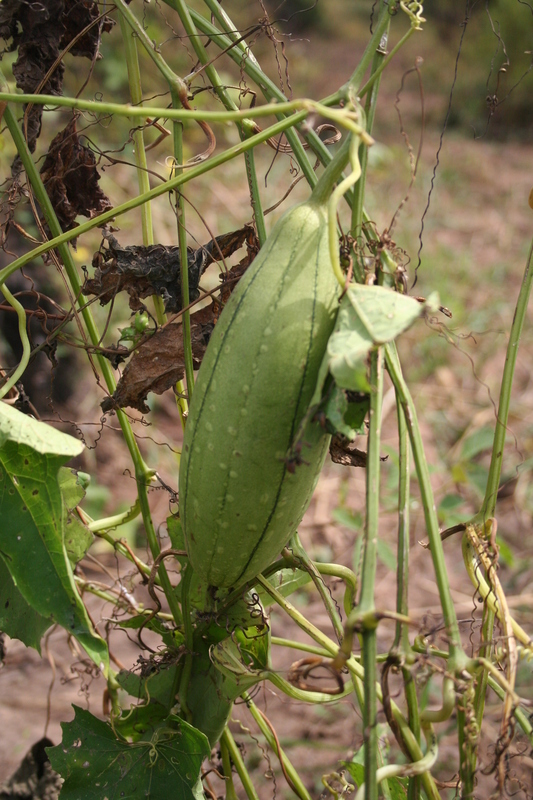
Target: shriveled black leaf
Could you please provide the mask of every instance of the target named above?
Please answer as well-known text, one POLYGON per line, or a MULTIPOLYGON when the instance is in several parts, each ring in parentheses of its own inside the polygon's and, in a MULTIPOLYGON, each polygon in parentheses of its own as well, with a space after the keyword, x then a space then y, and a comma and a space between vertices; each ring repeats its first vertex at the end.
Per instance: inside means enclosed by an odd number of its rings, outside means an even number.
MULTIPOLYGON (((85 281, 83 292, 87 295, 98 295, 101 305, 106 305, 122 290, 128 291, 130 308, 135 311, 143 307, 141 300, 155 294, 162 297, 167 313, 175 313, 181 311, 181 272, 180 251, 178 246, 166 246, 158 244, 149 246, 130 246, 122 247, 114 236, 105 234, 106 245, 93 257, 94 277, 85 281)), ((188 249, 189 298, 192 302, 199 297, 199 285, 200 277, 209 264, 230 257, 251 235, 251 229, 246 226, 240 230, 219 236, 196 250, 188 249)))
MULTIPOLYGON (((65 27, 65 32, 61 40, 60 49, 64 49, 80 32, 97 19, 102 10, 94 0, 65 0, 64 14, 62 20, 65 27)), ((110 31, 116 22, 106 15, 99 22, 92 25, 75 43, 69 50, 70 55, 81 56, 91 59, 98 58, 101 33, 110 31)))
MULTIPOLYGON (((13 71, 17 87, 28 94, 39 90, 42 94, 62 95, 64 69, 63 62, 57 58, 65 48, 87 25, 98 17, 100 13, 97 3, 92 0, 47 0, 43 2, 29 2, 25 0, 3 0, 0 6, 0 35, 8 44, 8 51, 18 50, 18 56, 13 66, 13 71), (53 70, 47 75, 53 65, 53 70)), ((110 30, 114 22, 106 17, 86 32, 71 48, 72 54, 93 58, 97 55, 101 32, 110 30)), ((35 105, 31 107, 25 123, 28 146, 33 153, 41 128, 42 106, 35 105)))
MULTIPOLYGON (((13 71, 17 87, 28 94, 36 91, 59 55, 59 39, 63 30, 62 19, 64 0, 49 0, 45 3, 29 3, 22 0, 4 0, 0 6, 0 36, 7 41, 12 40, 8 50, 18 50, 18 56, 13 66, 13 71)), ((35 104, 25 118, 25 132, 29 148, 32 153, 41 130, 42 107, 35 104)), ((40 89, 43 94, 61 95, 64 70, 63 63, 59 63, 40 89)))

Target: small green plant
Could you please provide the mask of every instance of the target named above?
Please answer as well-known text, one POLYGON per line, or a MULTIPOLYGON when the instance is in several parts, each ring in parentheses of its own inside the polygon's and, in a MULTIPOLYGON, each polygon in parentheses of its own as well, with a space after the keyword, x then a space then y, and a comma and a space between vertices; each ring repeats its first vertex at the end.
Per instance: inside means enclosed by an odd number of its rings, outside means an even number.
MULTIPOLYGON (((263 70, 251 49, 255 28, 242 35, 218 0, 195 4, 174 0, 150 10, 117 0, 108 13, 87 2, 75 32, 39 5, 29 21, 15 4, 5 6, 2 33, 19 56, 10 76, 0 75, 5 147, 15 158, 4 205, 6 235, 22 230, 17 215, 30 197, 39 240, 0 271, 0 288, 17 321, 23 353, 16 367, 4 370, 0 409, 0 629, 35 649, 50 626, 59 625, 79 643, 106 684, 106 719, 76 707, 74 720, 63 724, 63 743, 47 750, 53 768, 64 778, 60 799, 216 797, 206 763, 218 746, 225 797, 258 799, 257 782, 229 727, 236 701, 245 703, 292 792, 303 800, 312 796, 253 695, 264 681, 292 700, 327 707, 349 696, 360 711, 360 745, 351 760, 316 778, 327 796, 440 798, 439 735, 454 723, 457 796, 474 798, 479 771, 478 750, 489 686, 501 702, 501 722, 490 767, 501 795, 506 791, 507 755, 517 725, 531 743, 533 730, 516 685, 519 659, 531 657, 531 640, 513 617, 497 572, 496 507, 515 361, 531 287, 530 252, 510 335, 495 426, 466 439, 453 469, 477 490, 478 511, 472 518, 460 515, 461 496, 450 493, 437 508, 416 411, 396 350, 396 339, 419 319, 440 313, 438 297, 409 297, 401 255, 387 231, 380 233, 365 208, 365 185, 381 76, 398 52, 425 21, 421 2, 378 2, 365 52, 337 91, 321 101, 288 98, 263 70), (98 391, 105 387, 102 412, 116 416, 132 467, 137 496, 128 510, 95 520, 84 509, 86 476, 66 466, 85 452, 83 441, 27 414, 22 388, 33 353, 22 294, 9 288, 10 278, 42 256, 63 278, 67 308, 45 338, 49 348, 58 340, 85 350, 98 391), (361 533, 348 566, 311 559, 296 531, 311 498, 332 435, 337 460, 366 466, 366 510, 364 521, 341 506, 337 519, 361 533), (253 222, 200 246, 187 236, 195 194, 236 158, 244 161, 253 222), (437 647, 408 608, 411 469, 416 477, 441 610, 446 647, 437 647), (63 95, 63 62, 72 56, 89 56, 97 73, 99 48, 117 34, 126 65, 131 102, 114 102, 70 89, 63 95), (180 491, 167 485, 145 451, 127 407, 149 415, 148 392, 176 391, 176 430, 172 465, 180 491), (380 539, 381 416, 386 373, 392 383, 397 409, 397 555, 380 539), (262 145, 288 154, 309 186, 307 200, 293 205, 271 229, 257 172, 262 145), (467 576, 483 603, 481 634, 464 642, 449 585, 442 538, 461 532, 467 576), (97 538, 138 570, 152 603, 145 607, 129 592, 94 585, 76 570, 97 538), (132 145, 139 191, 115 206, 100 187, 95 151, 103 158, 114 133, 102 127, 108 119, 132 145), (96 630, 85 602, 92 593, 109 602, 113 610, 106 629, 136 632, 142 654, 138 669, 114 669, 108 640, 96 630), (330 637, 289 598, 313 583, 334 631, 330 637), (385 608, 375 606, 377 559, 396 570, 396 599, 385 608), (32 35, 44 50, 54 28, 62 32, 50 61, 32 70, 25 54, 32 35), (164 540, 150 508, 150 487, 166 489, 171 507, 164 540), (141 517, 150 555, 144 561, 120 535, 124 526, 141 517), (274 607, 307 635, 305 643, 280 637, 268 614, 274 607), (115 226, 139 212, 143 245, 124 246, 115 226), (177 245, 156 243, 155 209, 171 213, 177 245), (102 236, 93 260, 94 274, 82 278, 73 246, 93 248, 98 229, 102 236), (273 667, 273 648, 298 649, 306 655, 285 674, 273 667), (171 28, 174 43, 187 38, 187 58, 166 59, 161 41, 171 28), (49 107, 70 116, 45 147, 49 107), (163 141, 171 142, 167 177, 151 152, 163 141), (378 653, 378 630, 391 620, 395 628, 386 649, 378 653), (207 269, 216 261, 224 265, 218 285, 206 289, 207 269), (82 119, 100 123, 94 144, 80 135, 82 119), (427 700, 434 676, 440 678, 441 704, 436 710, 427 700), (342 611, 329 592, 328 576, 344 586, 342 611), (355 436, 368 431, 367 454, 354 451, 355 436), (476 455, 490 449, 490 466, 474 471, 476 455), (221 145, 227 125, 235 125, 235 144, 221 145), (127 293, 133 319, 126 325, 121 293, 127 293), (320 139, 317 117, 324 119, 330 140, 320 139), (248 251, 237 265, 228 262, 243 245, 248 251), (393 675, 402 689, 392 697, 393 675), (503 632, 493 648, 495 625, 503 632)), ((274 28, 265 19, 258 26, 275 42, 274 28)))

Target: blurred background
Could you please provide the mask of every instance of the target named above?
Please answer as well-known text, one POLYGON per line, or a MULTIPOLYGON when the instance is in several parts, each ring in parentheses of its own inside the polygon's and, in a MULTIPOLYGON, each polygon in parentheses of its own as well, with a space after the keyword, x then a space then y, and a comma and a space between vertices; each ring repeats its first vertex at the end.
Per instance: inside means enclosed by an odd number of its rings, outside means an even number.
MULTIPOLYGON (((399 340, 400 353, 418 409, 443 529, 472 517, 483 497, 506 343, 533 230, 533 212, 527 202, 533 183, 532 105, 533 9, 525 0, 492 0, 488 3, 441 0, 425 8, 426 23, 401 50, 383 76, 370 157, 366 210, 382 235, 390 236, 406 264, 410 293, 424 297, 435 290, 452 315, 419 323, 399 340), (410 156, 422 148, 413 186, 410 156)), ((265 70, 288 96, 324 98, 347 80, 368 40, 374 4, 368 0, 298 0, 251 2, 226 1, 225 7, 265 70), (272 28, 260 23, 268 11, 272 28)), ((43 355, 37 366, 33 398, 43 419, 56 420, 70 433, 81 433, 88 446, 79 466, 93 476, 84 507, 95 518, 127 508, 135 494, 126 454, 112 415, 103 421, 92 379, 81 354, 60 343, 55 366, 43 355)), ((0 780, 8 776, 44 728, 52 676, 57 675, 51 698, 49 736, 59 742, 59 720, 71 717, 70 702, 89 703, 98 714, 102 687, 90 689, 91 678, 71 668, 71 654, 59 633, 51 635, 48 662, 12 641, 2 680, 3 701, 0 710, 0 780)), ((531 314, 519 352, 499 505, 500 573, 517 621, 532 630, 533 421, 531 314)), ((301 707, 289 715, 284 701, 265 689, 263 701, 271 719, 279 724, 280 741, 317 795, 322 789, 318 775, 333 768, 360 744, 359 722, 350 703, 330 709, 301 707)), ((358 570, 364 494, 364 472, 331 464, 326 468, 300 534, 314 559, 344 563, 358 570)), ((194 182, 185 192, 190 204, 186 225, 194 248, 251 220, 243 162, 236 160, 194 182)), ((78 127, 97 155, 102 187, 115 206, 137 192, 128 119, 96 120, 87 113, 78 127)), ((171 488, 177 489, 176 451, 182 435, 174 397, 171 390, 160 396, 150 395, 148 420, 132 412, 143 453, 171 488)), ((391 570, 395 567, 395 493, 398 478, 394 398, 389 390, 385 397, 383 517, 377 602, 390 603, 391 570)), ((413 575, 410 600, 413 615, 438 631, 438 602, 428 552, 416 544, 424 538, 424 525, 414 485, 412 505, 413 575)), ((128 103, 128 79, 117 26, 102 38, 102 59, 96 63, 84 95, 128 103)), ((145 27, 175 71, 186 76, 196 63, 169 7, 145 5, 145 27)), ((264 147, 256 151, 265 208, 279 201, 293 179, 291 158, 264 147)), ((465 621, 465 638, 474 630, 475 593, 463 568, 459 539, 445 542, 453 593, 465 621)), ((155 241, 176 245, 176 213, 165 197, 154 203, 155 241)), ((108 345, 116 343, 131 314, 125 301, 117 299, 111 323, 106 309, 94 306, 108 345)), ((42 160, 52 136, 70 119, 67 110, 46 113, 35 157, 42 160)), ((74 95, 87 79, 88 61, 66 56, 64 93, 74 95)), ((143 95, 166 105, 165 88, 141 49, 143 95)), ((246 106, 251 99, 233 62, 221 59, 215 63, 221 76, 246 106)), ((79 240, 75 256, 80 269, 92 274, 91 259, 100 246, 100 233, 95 231, 79 240)), ((167 176, 170 145, 164 141, 149 153, 153 185, 167 176)), ((141 244, 138 212, 119 219, 117 236, 122 245, 141 244)), ((169 512, 168 493, 152 492, 154 520, 162 532, 169 512)), ((322 608, 312 588, 298 594, 298 602, 318 625, 322 608)), ((202 130, 191 126, 186 130, 187 158, 205 148, 202 130)), ((120 532, 138 549, 146 548, 143 527, 135 520, 120 532)), ((216 107, 200 78, 193 85, 195 107, 216 107)), ((6 326, 0 350, 3 365, 15 364, 18 344, 9 345, 6 326)), ((309 193, 303 180, 267 221, 309 193)), ((454 774, 453 747, 447 763, 445 737, 440 747, 442 780, 454 774)), ((217 127, 219 146, 237 143, 236 129, 230 125, 217 127)), ((64 288, 50 269, 45 290, 65 303, 64 288)), ((133 663, 138 649, 124 637, 118 648, 122 661, 133 663)), ((2 139, 5 180, 14 152, 6 134, 2 139)), ((524 662, 518 682, 532 694, 531 667, 524 662)), ((18 209, 18 221, 33 232, 30 210, 18 209)), ((214 265, 204 279, 206 289, 215 284, 220 268, 214 265)), ((427 702, 438 702, 439 685, 428 682, 427 702)), ((394 42, 408 29, 402 19, 391 27, 394 42)), ((21 253, 28 246, 14 234, 8 249, 21 253)), ((261 765, 261 750, 250 743, 247 757, 261 765)), ((44 280, 41 263, 25 271, 33 279, 44 280)), ((2 66, 7 75, 15 55, 5 54, 2 66)), ((272 796, 272 782, 264 778, 263 796, 272 796)), ((108 551, 110 572, 119 569, 108 551)), ((105 561, 105 544, 94 552, 105 561)), ((279 669, 291 666, 284 654, 279 669)), ((525 754, 521 762, 531 770, 531 762, 525 754)), ((0 253, 3 267, 11 257, 0 253)))

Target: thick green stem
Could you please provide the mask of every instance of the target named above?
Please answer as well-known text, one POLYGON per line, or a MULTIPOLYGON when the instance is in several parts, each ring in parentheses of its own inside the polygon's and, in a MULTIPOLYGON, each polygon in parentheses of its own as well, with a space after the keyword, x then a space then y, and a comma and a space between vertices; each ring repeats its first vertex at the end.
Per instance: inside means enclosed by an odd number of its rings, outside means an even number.
MULTIPOLYGON (((397 415, 399 446, 398 526, 398 537, 397 592, 396 609, 399 614, 408 616, 409 541, 410 507, 410 462, 409 437, 403 409, 397 398, 397 415)), ((404 655, 410 652, 410 645, 407 625, 397 623, 394 647, 402 650, 404 655)))
MULTIPOLYGON (((294 622, 321 646, 334 659, 338 654, 340 647, 314 626, 272 586, 262 576, 258 576, 257 581, 272 597, 279 606, 292 618, 294 622)), ((409 727, 407 721, 396 704, 392 701, 391 706, 392 713, 399 727, 410 756, 413 761, 419 761, 423 756, 420 746, 409 727)), ((363 667, 352 657, 343 660, 343 664, 349 671, 353 679, 359 687, 358 698, 361 709, 363 705, 362 688, 365 682, 365 675, 363 667)), ((433 779, 429 772, 425 772, 421 778, 424 790, 430 800, 440 800, 440 796, 433 779)), ((381 687, 377 683, 376 688, 377 699, 382 702, 382 696, 381 687)))
MULTIPOLYGON (((408 616, 409 536, 410 478, 410 452, 409 437, 403 409, 397 398, 397 414, 399 449, 398 525, 398 539, 397 590, 396 609, 399 614, 408 616)), ((393 652, 398 653, 403 664, 402 671, 404 691, 408 712, 409 725, 414 735, 419 743, 421 732, 418 701, 414 677, 410 667, 412 663, 408 625, 397 621, 393 652)), ((408 792, 408 800, 418 800, 420 793, 420 780, 418 776, 412 776, 409 781, 408 792)))
MULTIPOLYGON (((500 392, 497 417, 489 472, 483 505, 474 522, 482 523, 495 515, 497 496, 501 475, 513 381, 519 345, 527 313, 533 278, 533 241, 530 248, 510 332, 500 392)), ((478 655, 489 657, 493 635, 495 616, 494 610, 486 603, 484 607, 482 629, 482 644, 478 655)), ((478 727, 480 727, 483 719, 488 678, 487 672, 483 672, 480 676, 475 691, 474 705, 478 727)))
MULTIPOLYGON (((352 206, 352 216, 351 233, 356 241, 361 234, 363 222, 363 206, 366 187, 366 179, 368 163, 368 148, 361 146, 359 155, 361 172, 359 180, 354 188, 352 206)), ((368 94, 365 106, 366 130, 371 135, 375 118, 380 82, 379 76, 374 82, 372 89, 368 94)), ((390 24, 390 18, 387 13, 386 18, 387 23, 380 41, 380 45, 374 52, 371 70, 371 76, 375 75, 384 59, 390 24)), ((363 275, 362 271, 358 270, 357 279, 362 281, 363 275)))
POLYGON ((247 796, 251 800, 260 800, 257 793, 251 777, 246 767, 239 748, 232 735, 228 727, 226 727, 220 739, 221 746, 225 747, 235 767, 247 796))
POLYGON ((295 532, 288 546, 296 557, 301 563, 304 569, 308 571, 320 595, 323 604, 327 612, 339 641, 342 641, 343 631, 343 625, 338 612, 334 601, 327 587, 322 579, 318 568, 310 558, 300 542, 299 536, 295 532))
POLYGON ((451 670, 462 669, 467 659, 462 649, 459 628, 450 589, 433 492, 421 434, 413 401, 402 372, 396 349, 394 344, 386 344, 385 349, 387 368, 404 412, 410 439, 423 505, 427 532, 446 629, 449 639, 451 670))
POLYGON ((238 800, 238 799, 233 781, 230 752, 225 738, 222 735, 220 742, 221 755, 226 788, 226 795, 225 793, 226 800, 238 800))
POLYGON ((364 533, 364 552, 360 594, 358 610, 362 615, 375 610, 374 593, 377 558, 377 551, 379 524, 379 504, 380 482, 381 409, 383 397, 383 362, 382 351, 378 349, 371 354, 370 383, 371 387, 369 420, 368 447, 366 471, 366 517, 364 533))
POLYGON ((305 787, 297 771, 292 764, 274 735, 270 726, 247 692, 244 692, 242 696, 246 703, 255 721, 270 747, 275 753, 291 783, 294 791, 301 800, 312 800, 311 796, 305 787))
POLYGON ((194 644, 193 637, 194 633, 191 620, 191 615, 190 598, 189 594, 193 573, 192 567, 188 563, 183 573, 181 581, 181 597, 182 605, 181 609, 183 620, 186 652, 179 687, 179 700, 181 713, 187 721, 191 722, 192 717, 187 702, 188 689, 191 676, 194 653, 194 644))
POLYGON ((533 278, 532 262, 533 258, 533 241, 528 256, 511 328, 501 386, 491 460, 484 501, 480 512, 473 522, 484 522, 489 518, 494 516, 502 466, 514 374, 519 345, 525 321, 530 297, 533 278))
MULTIPOLYGON (((381 415, 383 396, 383 361, 382 352, 379 348, 371 354, 370 379, 371 386, 366 474, 366 516, 364 534, 364 551, 358 612, 364 615, 374 611, 376 605, 374 596, 379 525, 381 415)), ((363 626, 362 637, 363 665, 365 671, 363 721, 363 734, 365 745, 365 800, 377 800, 378 792, 377 772, 379 755, 378 744, 377 717, 376 672, 377 640, 376 625, 363 626)))
MULTIPOLYGON (((136 41, 133 33, 125 18, 124 14, 120 14, 120 24, 126 61, 131 101, 133 105, 141 105, 143 99, 140 69, 136 41)), ((140 195, 150 190, 150 185, 143 130, 138 129, 133 132, 134 152, 138 184, 140 195)), ((141 206, 142 241, 145 246, 154 244, 151 203, 147 202, 141 206)), ((158 319, 159 324, 163 322, 158 319)))

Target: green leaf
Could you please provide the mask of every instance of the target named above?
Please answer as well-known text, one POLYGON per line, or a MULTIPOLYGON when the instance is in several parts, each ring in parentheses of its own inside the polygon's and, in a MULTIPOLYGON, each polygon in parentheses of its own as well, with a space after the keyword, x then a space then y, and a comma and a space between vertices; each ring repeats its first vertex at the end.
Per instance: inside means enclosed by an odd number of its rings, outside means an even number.
POLYGON ((334 384, 324 405, 324 412, 330 425, 334 432, 341 434, 351 441, 353 441, 358 433, 364 433, 364 420, 369 407, 369 400, 367 396, 362 402, 349 402, 344 389, 340 389, 336 384, 334 384))
POLYGON ((257 658, 242 642, 238 642, 231 638, 227 639, 213 646, 211 653, 212 660, 216 667, 227 679, 227 686, 233 686, 231 699, 235 699, 243 692, 268 677, 268 643, 264 647, 265 652, 261 653, 262 658, 257 658))
POLYGON ((157 633, 161 636, 164 643, 167 647, 176 650, 184 643, 184 635, 177 629, 167 622, 160 619, 157 616, 147 621, 147 615, 143 614, 124 619, 118 621, 118 625, 123 628, 138 629, 144 627, 157 633))
POLYGON ((116 677, 117 681, 122 688, 132 696, 147 701, 145 702, 155 701, 169 710, 175 703, 176 681, 177 671, 181 667, 175 658, 174 661, 169 663, 158 662, 154 660, 152 664, 144 664, 141 673, 121 670, 116 677))
POLYGON ((58 623, 77 638, 93 661, 106 673, 109 665, 107 646, 94 630, 75 584, 63 537, 64 507, 58 477, 60 466, 84 450, 81 442, 25 415, 4 403, 0 403, 0 513, 3 522, 0 532, 0 552, 17 588, 26 602, 41 616, 58 623))
POLYGON ((71 723, 62 723, 63 739, 61 744, 47 750, 52 766, 65 780, 60 795, 60 800, 135 800, 142 798, 149 800, 203 800, 203 791, 200 779, 201 763, 211 753, 208 741, 203 734, 178 717, 171 715, 166 720, 169 725, 156 728, 149 739, 130 744, 118 738, 110 726, 83 709, 75 707, 75 718, 71 723))
POLYGON ((425 310, 429 304, 433 308, 434 298, 423 305, 413 298, 382 286, 368 286, 354 283, 347 291, 341 302, 335 329, 328 343, 327 351, 329 362, 329 369, 339 387, 355 391, 370 392, 367 376, 366 358, 373 347, 393 340, 410 326, 425 310))
POLYGON ((75 511, 76 506, 81 502, 85 495, 85 489, 79 481, 77 471, 62 466, 58 473, 58 481, 63 502, 63 533, 65 546, 70 562, 74 567, 85 555, 93 541, 94 537, 90 530, 83 524, 75 511))
POLYGON ((0 556, 0 630, 5 632, 12 638, 17 638, 27 646, 36 649, 40 654, 40 640, 47 629, 53 624, 51 620, 42 616, 28 604, 14 583, 10 573, 3 559, 0 556))
POLYGON ((156 730, 169 715, 169 709, 159 702, 156 701, 145 704, 133 705, 128 709, 124 709, 121 716, 113 722, 113 729, 119 736, 132 742, 142 741, 146 741, 147 735, 156 730))
POLYGON ((348 399, 348 406, 344 416, 345 423, 354 429, 355 433, 359 434, 363 434, 366 432, 364 422, 370 406, 370 397, 366 395, 355 401, 348 399))
POLYGON ((379 559, 388 569, 392 571, 396 570, 397 562, 396 555, 388 543, 381 539, 378 539, 377 546, 377 554, 379 559))
POLYGON ((492 449, 494 437, 494 429, 488 426, 484 426, 465 438, 462 444, 460 457, 462 461, 469 461, 481 453, 492 449))
MULTIPOLYGON (((277 572, 268 579, 269 583, 284 597, 287 597, 297 590, 311 581, 311 577, 309 573, 302 570, 290 568, 286 568, 277 572)), ((258 597, 263 607, 267 608, 273 605, 275 602, 267 591, 258 585, 254 590, 258 597)))
POLYGON ((210 644, 197 637, 194 642, 194 654, 191 677, 188 687, 187 696, 187 704, 192 716, 192 723, 202 731, 208 738, 212 747, 217 742, 227 722, 233 706, 233 702, 243 690, 238 687, 234 679, 222 674, 211 661, 209 653, 210 644))
POLYGON ((341 524, 345 527, 357 533, 362 533, 363 521, 362 515, 358 512, 354 512, 344 507, 335 508, 332 515, 335 521, 341 524))

